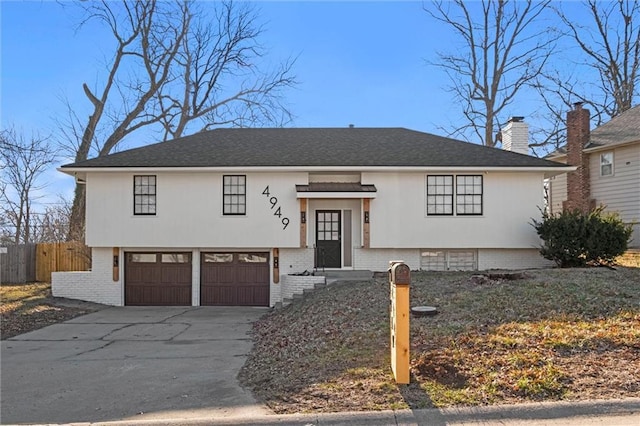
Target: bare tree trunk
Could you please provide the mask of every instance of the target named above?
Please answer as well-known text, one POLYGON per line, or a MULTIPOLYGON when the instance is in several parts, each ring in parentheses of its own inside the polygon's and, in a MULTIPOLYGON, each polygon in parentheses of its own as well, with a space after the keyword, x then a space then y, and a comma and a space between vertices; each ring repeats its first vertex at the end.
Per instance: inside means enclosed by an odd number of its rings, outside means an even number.
MULTIPOLYGON (((83 84, 83 91, 93 106, 93 111, 81 132, 74 129, 64 134, 83 134, 77 146, 75 161, 79 162, 88 159, 92 146, 97 146, 99 156, 106 155, 126 136, 137 129, 159 121, 159 117, 148 117, 143 114, 150 101, 168 78, 172 64, 187 27, 184 19, 178 19, 177 25, 172 24, 173 14, 158 12, 155 0, 146 0, 133 2, 123 1, 118 5, 105 1, 98 3, 91 3, 84 7, 89 19, 98 19, 109 27, 118 44, 113 61, 109 67, 106 83, 99 97, 90 90, 87 84, 83 84), (113 96, 114 88, 120 90, 123 84, 129 88, 130 98, 121 101, 132 107, 123 111, 115 123, 112 133, 101 138, 97 131, 99 125, 105 117, 105 107, 113 96), (145 76, 143 84, 121 82, 118 77, 121 65, 128 58, 139 58, 145 76), (175 38, 166 40, 163 33, 173 34, 175 38)), ((85 203, 86 191, 85 186, 76 182, 68 240, 84 240, 85 219, 86 211, 85 203)), ((176 1, 179 11, 187 12, 187 5, 176 1)))
MULTIPOLYGON (((149 0, 112 2, 104 0, 82 4, 88 19, 97 19, 110 29, 117 45, 112 62, 108 66, 104 88, 98 94, 83 83, 83 90, 93 107, 88 122, 82 121, 68 104, 69 122, 61 125, 61 131, 71 146, 78 162, 88 159, 92 151, 99 156, 108 155, 127 136, 139 129, 155 125, 163 130, 165 139, 178 138, 188 131, 191 123, 201 121, 198 131, 214 125, 278 123, 281 117, 290 118, 290 114, 280 101, 281 90, 294 84, 294 79, 290 74, 292 62, 271 73, 260 72, 256 59, 264 54, 257 39, 261 31, 252 5, 227 1, 218 3, 160 2, 149 0), (230 76, 236 79, 241 75, 248 77, 240 83, 223 81, 230 76), (194 9, 210 7, 215 17, 209 21, 204 10, 194 9)), ((68 240, 82 240, 85 227, 85 186, 76 184, 68 240)))
POLYGON ((86 185, 78 183, 75 186, 74 197, 71 212, 69 228, 69 232, 67 238, 68 241, 78 241, 85 242, 85 227, 84 229, 86 209, 85 203, 86 197, 86 185))

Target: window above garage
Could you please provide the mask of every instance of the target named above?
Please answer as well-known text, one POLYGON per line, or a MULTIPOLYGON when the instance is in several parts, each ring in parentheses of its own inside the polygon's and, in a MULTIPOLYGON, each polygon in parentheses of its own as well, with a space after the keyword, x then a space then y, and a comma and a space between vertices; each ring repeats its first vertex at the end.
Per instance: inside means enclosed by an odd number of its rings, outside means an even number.
POLYGON ((156 215, 156 175, 134 175, 134 215, 156 215))
POLYGON ((246 215, 246 175, 223 175, 223 215, 246 215))

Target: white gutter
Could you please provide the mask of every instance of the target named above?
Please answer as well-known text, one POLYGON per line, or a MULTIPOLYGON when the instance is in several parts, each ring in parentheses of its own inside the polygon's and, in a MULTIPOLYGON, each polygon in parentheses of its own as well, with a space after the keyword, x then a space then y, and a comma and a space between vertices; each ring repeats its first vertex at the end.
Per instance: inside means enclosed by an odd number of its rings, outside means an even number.
POLYGON ((109 173, 136 172, 145 173, 151 172, 237 172, 241 170, 245 172, 280 172, 284 171, 291 172, 425 172, 429 171, 446 172, 466 171, 485 172, 550 172, 558 174, 576 170, 576 166, 545 167, 541 166, 531 167, 500 167, 494 166, 490 167, 470 166, 356 166, 273 166, 197 167, 90 167, 58 168, 57 170, 72 176, 76 176, 80 173, 88 173, 92 172, 109 173))

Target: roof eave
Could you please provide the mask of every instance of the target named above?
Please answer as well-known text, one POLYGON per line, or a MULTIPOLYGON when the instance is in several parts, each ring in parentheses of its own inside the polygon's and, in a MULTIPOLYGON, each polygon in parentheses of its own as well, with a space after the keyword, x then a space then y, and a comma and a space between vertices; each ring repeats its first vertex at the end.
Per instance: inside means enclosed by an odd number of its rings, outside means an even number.
POLYGON ((74 169, 70 168, 58 167, 57 170, 58 171, 74 177, 77 183, 84 183, 86 182, 86 178, 87 170, 74 169))
MULTIPOLYGON (((626 146, 638 144, 640 143, 640 139, 630 141, 601 144, 589 147, 585 147, 583 151, 587 153, 612 150, 612 149, 626 146)), ((559 159, 563 159, 567 157, 567 153, 560 153, 556 152, 548 155, 543 158, 552 161, 556 161, 559 159)))
POLYGON ((568 166, 560 168, 562 170, 556 170, 546 171, 544 176, 546 180, 552 177, 566 173, 577 170, 577 166, 568 166))
POLYGON ((587 153, 612 150, 612 149, 640 143, 640 139, 638 140, 634 140, 617 143, 616 142, 612 143, 599 145, 583 149, 586 154, 587 153))
POLYGON ((275 172, 279 171, 296 172, 343 172, 347 171, 356 172, 422 172, 427 171, 450 172, 458 171, 497 172, 549 172, 558 174, 576 170, 573 166, 560 165, 556 166, 252 166, 198 167, 60 167, 58 171, 77 177, 81 174, 94 173, 151 172, 236 172, 240 170, 247 172, 275 172))

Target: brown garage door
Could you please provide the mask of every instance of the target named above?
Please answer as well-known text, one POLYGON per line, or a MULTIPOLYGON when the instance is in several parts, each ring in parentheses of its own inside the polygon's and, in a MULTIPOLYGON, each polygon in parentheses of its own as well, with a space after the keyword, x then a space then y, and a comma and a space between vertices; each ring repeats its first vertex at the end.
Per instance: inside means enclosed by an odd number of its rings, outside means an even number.
POLYGON ((126 256, 125 277, 125 305, 136 306, 188 306, 192 304, 191 298, 192 280, 192 265, 190 253, 136 253, 128 252, 126 256))
POLYGON ((269 306, 269 253, 201 253, 201 305, 230 306, 269 306))

